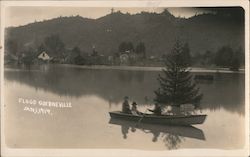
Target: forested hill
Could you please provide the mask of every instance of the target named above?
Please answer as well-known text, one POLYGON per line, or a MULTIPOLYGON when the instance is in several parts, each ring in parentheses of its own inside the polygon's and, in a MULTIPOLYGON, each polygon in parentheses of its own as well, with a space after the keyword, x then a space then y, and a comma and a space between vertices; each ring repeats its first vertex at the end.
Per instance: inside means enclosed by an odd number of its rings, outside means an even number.
POLYGON ((118 11, 97 19, 88 19, 80 16, 64 17, 60 17, 40 22, 35 22, 27 25, 16 27, 6 28, 6 40, 11 40, 17 42, 19 51, 28 47, 36 48, 43 42, 44 38, 53 34, 58 34, 68 49, 78 46, 83 52, 91 52, 94 45, 97 51, 105 55, 111 55, 118 51, 119 44, 123 42, 131 42, 135 45, 142 41, 145 44, 146 50, 148 56, 153 55, 159 56, 170 51, 176 38, 179 37, 183 40, 188 42, 192 54, 203 53, 208 50, 213 52, 223 46, 228 45, 235 49, 240 47, 244 48, 244 20, 243 11, 237 11, 237 15, 233 12, 220 12, 208 13, 194 16, 188 19, 175 17, 166 10, 161 13, 150 13, 144 12, 134 15, 128 14, 124 14, 118 11))

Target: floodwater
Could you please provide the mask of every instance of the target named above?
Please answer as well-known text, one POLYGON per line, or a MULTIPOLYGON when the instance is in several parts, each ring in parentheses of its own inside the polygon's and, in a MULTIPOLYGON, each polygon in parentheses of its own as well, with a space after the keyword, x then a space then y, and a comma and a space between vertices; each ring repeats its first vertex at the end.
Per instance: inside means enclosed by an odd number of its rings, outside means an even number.
MULTIPOLYGON (((204 96, 201 103, 202 113, 208 115, 204 124, 196 125, 192 127, 168 126, 146 124, 110 119, 109 111, 121 110, 121 105, 124 96, 129 96, 129 102, 136 101, 139 105, 139 110, 145 112, 147 108, 153 108, 152 104, 154 96, 154 92, 159 86, 156 78, 160 72, 156 71, 136 71, 111 69, 113 70, 104 69, 100 70, 56 65, 46 65, 38 67, 13 69, 9 68, 5 70, 4 82, 5 140, 8 147, 15 148, 119 148, 155 150, 166 150, 184 148, 209 148, 232 149, 239 149, 244 147, 244 143, 245 127, 244 123, 245 117, 245 75, 241 73, 208 73, 214 76, 214 81, 204 81, 196 82, 204 96), (48 106, 49 102, 52 106, 48 106), (52 104, 59 104, 56 106, 52 104)), ((195 75, 204 73, 192 73, 195 75)))

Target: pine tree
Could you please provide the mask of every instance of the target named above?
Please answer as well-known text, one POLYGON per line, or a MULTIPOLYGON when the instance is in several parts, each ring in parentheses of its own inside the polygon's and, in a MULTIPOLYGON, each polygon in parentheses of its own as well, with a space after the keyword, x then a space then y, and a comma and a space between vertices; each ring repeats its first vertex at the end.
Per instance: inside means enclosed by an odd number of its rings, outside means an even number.
POLYGON ((186 52, 185 51, 186 48, 183 47, 179 41, 177 41, 174 46, 174 47, 169 55, 168 55, 164 58, 165 62, 165 67, 163 70, 163 76, 161 75, 158 76, 158 79, 160 86, 157 91, 155 91, 156 96, 155 101, 161 104, 164 104, 179 107, 183 104, 194 104, 197 108, 202 98, 202 94, 199 93, 199 88, 197 88, 195 83, 192 80, 192 75, 188 67, 189 64, 185 57, 183 57, 186 52))

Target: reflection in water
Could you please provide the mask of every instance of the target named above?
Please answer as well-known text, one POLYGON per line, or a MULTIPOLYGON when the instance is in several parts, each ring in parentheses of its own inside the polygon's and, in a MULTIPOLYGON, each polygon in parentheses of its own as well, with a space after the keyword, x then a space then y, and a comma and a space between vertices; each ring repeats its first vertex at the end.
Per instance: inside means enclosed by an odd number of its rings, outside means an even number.
POLYGON ((160 134, 160 132, 158 131, 149 130, 151 131, 142 130, 146 133, 150 133, 153 134, 152 142, 157 142, 158 138, 160 134))
POLYGON ((123 138, 126 139, 127 137, 127 135, 129 131, 129 126, 123 125, 121 127, 121 131, 123 135, 123 138))
POLYGON ((137 124, 136 122, 127 121, 123 120, 115 119, 111 118, 113 119, 110 119, 109 124, 120 125, 121 127, 121 132, 124 139, 128 139, 129 133, 135 133, 137 128, 138 129, 147 134, 152 134, 152 142, 158 142, 159 138, 161 138, 165 144, 165 146, 169 149, 177 149, 181 143, 184 139, 184 137, 187 137, 201 140, 205 140, 205 136, 202 130, 199 129, 192 126, 172 126, 160 125, 146 124, 142 123, 138 125, 137 124))
MULTIPOLYGON (((140 105, 152 102, 154 95, 154 90, 158 88, 158 83, 156 79, 159 72, 132 71, 114 70, 92 70, 55 65, 51 65, 44 68, 34 68, 30 70, 21 70, 17 71, 9 70, 5 71, 5 78, 9 81, 14 81, 19 83, 28 85, 36 89, 48 91, 58 94, 62 96, 79 97, 86 95, 94 95, 102 98, 108 101, 110 106, 121 102, 123 97, 126 95, 130 96, 131 101, 135 101, 140 105)), ((213 73, 214 81, 209 83, 198 82, 201 92, 204 96, 200 106, 204 109, 217 110, 223 108, 231 112, 235 112, 240 114, 244 114, 244 101, 245 97, 244 90, 245 86, 244 78, 245 74, 229 74, 213 73)))
POLYGON ((121 101, 125 95, 130 96, 130 103, 135 100, 138 104, 138 109, 143 112, 147 108, 151 108, 150 104, 154 95, 153 91, 158 87, 158 83, 156 79, 158 72, 151 72, 111 70, 92 70, 62 66, 50 65, 45 68, 17 69, 5 69, 5 83, 4 88, 5 92, 6 130, 6 144, 14 148, 110 148, 158 149, 195 148, 223 148, 221 149, 242 148, 244 145, 244 128, 245 124, 244 111, 244 74, 214 74, 214 80, 211 84, 199 82, 199 85, 204 96, 202 106, 208 117, 205 123, 199 126, 202 130, 192 127, 176 127, 145 124, 140 124, 136 127, 134 122, 112 122, 108 124, 110 117, 108 111, 121 110, 121 101), (17 102, 19 97, 56 101, 72 101, 72 109, 52 109, 54 116, 44 116, 28 113, 23 110, 24 106, 31 106, 29 105, 22 105, 17 102), (230 124, 237 124, 237 128, 236 126, 230 124), (206 141, 204 134, 206 134, 206 141))
POLYGON ((175 149, 179 148, 179 146, 183 139, 184 138, 173 134, 166 134, 164 138, 164 140, 165 144, 168 149, 175 149))

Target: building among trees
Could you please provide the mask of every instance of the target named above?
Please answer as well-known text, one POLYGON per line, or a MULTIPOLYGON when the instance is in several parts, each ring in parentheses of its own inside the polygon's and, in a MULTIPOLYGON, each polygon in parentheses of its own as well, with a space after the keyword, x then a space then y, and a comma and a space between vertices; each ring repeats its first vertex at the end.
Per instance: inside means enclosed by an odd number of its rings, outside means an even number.
POLYGON ((44 61, 50 61, 52 59, 44 50, 40 55, 39 53, 38 59, 40 59, 44 61))

